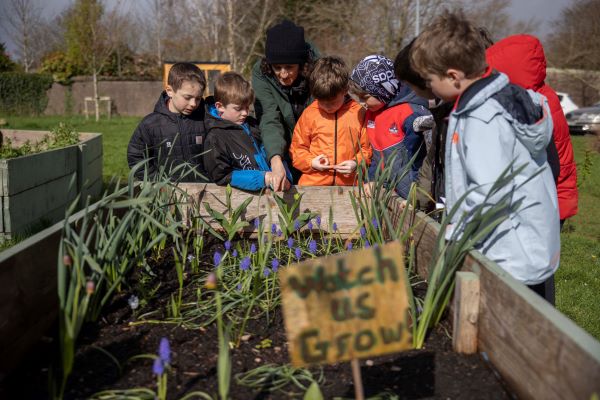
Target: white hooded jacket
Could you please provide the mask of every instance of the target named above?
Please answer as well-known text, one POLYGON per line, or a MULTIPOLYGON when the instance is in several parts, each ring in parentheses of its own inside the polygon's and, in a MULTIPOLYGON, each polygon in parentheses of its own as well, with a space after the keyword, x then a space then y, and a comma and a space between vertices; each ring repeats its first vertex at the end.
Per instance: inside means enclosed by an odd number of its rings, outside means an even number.
MULTIPOLYGON (((447 210, 451 209, 462 195, 472 189, 460 206, 451 223, 455 224, 464 213, 470 214, 476 204, 481 204, 491 186, 508 166, 515 168, 526 166, 498 195, 512 193, 512 202, 524 199, 520 209, 505 220, 479 245, 478 250, 497 263, 515 278, 525 284, 530 285, 541 283, 551 276, 558 268, 560 257, 559 215, 556 188, 550 167, 547 162, 546 149, 552 137, 552 120, 546 97, 511 84, 505 74, 494 73, 475 82, 462 94, 450 116, 447 134, 445 159, 446 169, 445 189, 447 210), (532 178, 529 182, 519 187, 525 180, 532 178), (541 170, 540 174, 530 178, 541 170)), ((449 229, 447 239, 453 233, 449 229)))

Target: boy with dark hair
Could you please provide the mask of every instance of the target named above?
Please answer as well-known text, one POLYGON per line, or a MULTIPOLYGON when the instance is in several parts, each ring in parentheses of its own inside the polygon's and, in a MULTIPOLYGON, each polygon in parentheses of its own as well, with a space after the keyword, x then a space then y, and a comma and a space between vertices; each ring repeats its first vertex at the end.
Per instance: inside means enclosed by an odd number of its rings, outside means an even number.
POLYGON ((295 127, 290 148, 290 154, 295 168, 302 172, 298 185, 310 186, 325 185, 354 185, 356 181, 356 169, 362 164, 370 162, 371 151, 366 134, 362 133, 362 124, 364 116, 361 107, 347 96, 348 89, 349 73, 344 61, 337 57, 325 57, 317 61, 309 78, 310 93, 316 100, 306 108, 295 127))
POLYGON ((518 211, 509 215, 478 247, 481 252, 496 262, 516 279, 526 284, 543 296, 534 286, 547 280, 558 267, 560 256, 559 226, 556 191, 551 171, 546 159, 546 148, 552 137, 552 123, 547 101, 543 96, 509 83, 506 75, 491 71, 486 62, 485 46, 477 29, 459 14, 445 13, 436 19, 417 39, 411 52, 411 60, 415 68, 426 80, 435 94, 444 100, 455 103, 448 125, 445 156, 445 189, 447 209, 451 210, 458 203, 459 210, 452 219, 446 238, 453 237, 459 219, 464 215, 469 216, 476 204, 481 204, 500 175, 508 168, 524 168, 496 196, 511 194, 513 203, 522 203, 518 211))
POLYGON ((411 88, 418 96, 429 100, 429 110, 433 117, 432 129, 424 134, 427 149, 427 153, 419 170, 417 185, 428 193, 427 195, 420 191, 416 193, 420 208, 430 212, 442 205, 444 198, 444 152, 445 138, 449 115, 452 109, 452 103, 437 99, 422 77, 414 70, 410 62, 410 51, 416 39, 414 39, 398 53, 394 62, 394 70, 397 78, 411 88))
MULTIPOLYGON (((426 148, 424 144, 423 132, 431 128, 431 124, 426 123, 431 115, 427 109, 428 103, 425 99, 418 97, 407 85, 401 85, 395 75, 392 60, 380 55, 371 55, 360 61, 351 73, 349 95, 366 109, 366 131, 373 150, 373 155, 368 175, 370 181, 374 180, 378 168, 383 168, 395 153, 396 157, 393 167, 393 180, 397 180, 395 190, 403 198, 407 198, 412 184, 418 178, 418 172, 426 153, 426 148), (416 156, 413 164, 407 174, 401 176, 412 157, 416 156)), ((368 193, 370 186, 365 186, 368 193)))
MULTIPOLYGON (((172 179, 178 181, 205 181, 206 174, 202 165, 203 140, 205 135, 204 116, 204 108, 202 95, 206 86, 206 80, 202 71, 196 66, 190 63, 176 63, 171 68, 169 72, 166 89, 160 96, 152 113, 144 117, 132 135, 127 150, 128 165, 131 169, 142 160, 149 159, 145 167, 149 179, 155 179, 160 167, 164 165, 167 173, 182 164, 189 163, 193 170, 179 168, 172 179)), ((145 174, 144 168, 140 168, 135 173, 136 178, 143 179, 145 174)))
MULTIPOLYGON (((219 185, 230 185, 243 190, 256 191, 268 187, 272 187, 274 183, 274 177, 267 160, 265 149, 262 143, 257 121, 249 115, 249 109, 254 100, 254 92, 249 82, 236 72, 225 72, 215 81, 214 98, 207 99, 208 114, 206 119, 207 135, 205 145, 207 151, 204 155, 204 164, 211 179, 219 185)), ((288 171, 288 178, 283 183, 286 191, 290 186, 291 176, 288 171)))

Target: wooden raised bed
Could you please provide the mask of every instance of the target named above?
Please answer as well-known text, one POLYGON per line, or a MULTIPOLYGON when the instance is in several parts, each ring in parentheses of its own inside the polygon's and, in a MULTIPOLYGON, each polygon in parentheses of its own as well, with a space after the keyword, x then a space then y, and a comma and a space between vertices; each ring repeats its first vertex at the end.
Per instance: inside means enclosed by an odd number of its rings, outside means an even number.
MULTIPOLYGON (((478 274, 480 281, 480 299, 478 323, 478 351, 485 355, 521 399, 589 399, 595 393, 600 393, 600 343, 526 287, 513 279, 495 264, 476 252, 470 252, 463 269, 478 274)), ((56 286, 55 273, 60 223, 21 243, 0 256, 0 320, 5 321, 0 326, 0 356, 3 361, 0 373, 6 373, 49 327, 56 312, 56 286)), ((323 217, 322 227, 327 227, 330 205, 340 233, 347 235, 353 233, 355 220, 348 193, 353 188, 321 187, 298 187, 296 191, 304 193, 300 209, 320 212, 323 217)), ((427 278, 427 268, 432 256, 431 250, 440 225, 422 213, 415 213, 416 268, 422 277, 427 278)), ((225 189, 209 184, 181 184, 181 188, 185 189, 196 201, 207 202, 214 208, 224 210, 225 189)), ((277 207, 269 193, 261 198, 257 196, 247 208, 243 218, 251 222, 256 216, 277 222, 277 207)), ((234 190, 232 200, 234 208, 251 194, 234 190)), ((392 201, 387 207, 397 215, 399 201, 392 201)), ((74 219, 82 217, 80 212, 74 219)))
MULTIPOLYGON (((80 133, 80 144, 10 159, 0 159, 0 240, 8 239, 15 235, 24 233, 38 222, 53 223, 64 218, 65 211, 80 192, 79 206, 83 207, 88 196, 95 198, 102 193, 102 135, 97 133, 80 133)), ((22 145, 28 140, 34 144, 50 132, 40 131, 2 130, 0 133, 3 138, 9 138, 14 145, 22 145)))

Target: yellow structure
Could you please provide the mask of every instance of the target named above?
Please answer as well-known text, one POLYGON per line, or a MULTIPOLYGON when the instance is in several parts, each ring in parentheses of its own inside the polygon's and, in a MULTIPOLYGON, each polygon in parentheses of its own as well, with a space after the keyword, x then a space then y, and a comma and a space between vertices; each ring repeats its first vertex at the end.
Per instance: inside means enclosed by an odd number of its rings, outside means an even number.
MULTIPOLYGON (((230 63, 228 62, 213 62, 191 61, 191 63, 199 67, 204 73, 207 80, 207 86, 205 90, 204 96, 212 95, 214 91, 214 81, 221 73, 226 72, 231 70, 230 63)), ((163 87, 166 88, 167 84, 167 80, 170 69, 176 62, 172 61, 166 61, 163 65, 163 87)))

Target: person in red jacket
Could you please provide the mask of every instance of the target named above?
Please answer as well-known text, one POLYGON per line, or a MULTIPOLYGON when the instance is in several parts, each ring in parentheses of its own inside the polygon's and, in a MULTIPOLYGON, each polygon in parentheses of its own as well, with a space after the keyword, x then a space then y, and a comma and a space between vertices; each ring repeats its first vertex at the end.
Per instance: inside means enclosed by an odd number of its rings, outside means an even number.
POLYGON ((550 86, 545 83, 546 73, 546 59, 542 45, 536 37, 529 35, 521 34, 507 37, 497 42, 487 49, 486 54, 488 64, 493 68, 508 75, 511 82, 527 89, 531 89, 545 96, 548 100, 551 111, 554 126, 553 131, 553 138, 559 155, 560 171, 557 182, 557 187, 561 227, 565 219, 575 215, 578 210, 578 198, 576 166, 574 159, 573 150, 566 119, 562 110, 557 94, 550 86))

